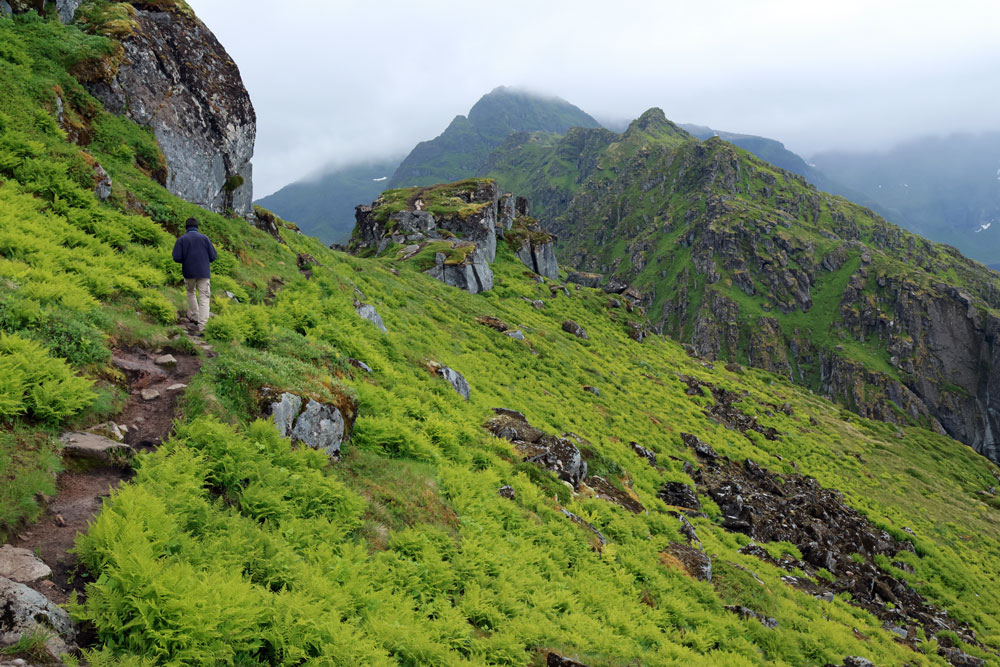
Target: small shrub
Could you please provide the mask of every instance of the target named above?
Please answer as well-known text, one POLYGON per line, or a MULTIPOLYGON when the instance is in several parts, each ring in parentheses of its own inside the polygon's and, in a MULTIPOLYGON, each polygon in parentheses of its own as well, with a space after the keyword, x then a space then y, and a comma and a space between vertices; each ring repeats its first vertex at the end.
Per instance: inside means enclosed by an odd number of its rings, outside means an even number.
POLYGON ((149 315, 156 321, 163 324, 170 324, 176 322, 177 318, 177 312, 173 304, 161 293, 149 291, 139 299, 139 306, 142 311, 149 315))

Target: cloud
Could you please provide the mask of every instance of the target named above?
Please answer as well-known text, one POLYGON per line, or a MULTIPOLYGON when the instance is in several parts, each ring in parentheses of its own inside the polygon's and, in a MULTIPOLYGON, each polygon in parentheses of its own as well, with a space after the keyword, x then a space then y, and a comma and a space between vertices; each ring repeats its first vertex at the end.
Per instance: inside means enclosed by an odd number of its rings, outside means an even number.
POLYGON ((879 147, 919 134, 1000 128, 996 74, 1000 67, 1000 46, 993 27, 1000 23, 1000 3, 970 2, 948 3, 842 0, 836 3, 717 0, 697 2, 513 0, 504 3, 286 0, 282 3, 244 0, 237 6, 227 0, 188 0, 238 62, 258 113, 259 123, 254 175, 259 196, 326 165, 407 152, 416 142, 438 135, 456 114, 464 114, 479 97, 498 85, 514 85, 563 97, 599 118, 633 118, 652 105, 662 107, 670 119, 777 138, 804 155, 827 149, 879 147))

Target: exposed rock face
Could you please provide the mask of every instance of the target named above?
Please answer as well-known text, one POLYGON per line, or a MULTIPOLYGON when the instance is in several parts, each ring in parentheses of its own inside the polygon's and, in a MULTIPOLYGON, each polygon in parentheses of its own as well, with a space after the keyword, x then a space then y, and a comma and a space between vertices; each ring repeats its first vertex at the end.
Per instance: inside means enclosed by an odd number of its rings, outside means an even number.
POLYGON ((117 461, 124 461, 129 459, 136 453, 129 445, 90 432, 69 432, 62 435, 60 439, 63 445, 63 456, 95 461, 105 464, 111 464, 117 461))
POLYGON ((701 511, 701 504, 694 489, 690 486, 681 482, 667 482, 661 489, 658 494, 659 498, 669 505, 701 511))
POLYGON ((587 667, 587 665, 563 656, 553 652, 547 654, 546 663, 546 667, 587 667))
POLYGON ((514 195, 500 193, 495 182, 489 179, 468 179, 460 182, 392 191, 369 205, 357 206, 354 236, 348 248, 349 252, 373 251, 380 256, 394 244, 405 247, 396 254, 396 261, 420 261, 427 274, 447 284, 474 294, 492 289, 494 284, 491 262, 495 262, 498 238, 504 239, 527 266, 540 275, 555 278, 559 272, 554 250, 554 236, 543 231, 534 220, 518 212, 514 195))
POLYGON ((635 442, 630 442, 629 444, 632 449, 638 456, 647 460, 650 465, 655 468, 657 461, 656 453, 643 447, 635 442))
POLYGON ((582 456, 580 451, 570 440, 547 434, 531 426, 523 414, 512 410, 496 409, 497 415, 483 426, 497 437, 511 441, 519 453, 524 455, 526 461, 537 463, 543 467, 552 471, 561 479, 577 488, 587 475, 587 465, 582 456))
POLYGON ((356 414, 356 406, 352 400, 345 398, 341 406, 325 404, 308 397, 303 397, 290 392, 278 392, 269 388, 264 388, 261 393, 264 412, 272 417, 279 434, 323 452, 333 458, 339 456, 341 446, 346 439, 356 414))
POLYGON ((222 213, 230 210, 241 217, 252 214, 252 159, 256 129, 256 116, 238 68, 210 30, 192 14, 178 8, 170 11, 156 11, 143 4, 135 9, 135 29, 123 41, 124 59, 112 78, 88 83, 91 91, 112 112, 125 115, 139 124, 152 128, 166 160, 165 186, 173 193, 206 209, 222 213))
POLYGON ((368 321, 375 325, 382 333, 387 333, 387 329, 384 324, 380 316, 374 306, 358 302, 354 306, 359 317, 368 321))
POLYGON ((726 606, 725 609, 740 616, 745 620, 751 619, 755 619, 761 622, 763 626, 774 629, 779 625, 776 619, 762 615, 744 606, 726 606))
POLYGON ((555 247, 556 237, 544 231, 535 219, 522 215, 515 220, 505 233, 504 237, 519 259, 532 271, 551 280, 556 280, 558 276, 558 264, 555 254, 555 247))
POLYGON ((597 476, 591 476, 586 479, 586 484, 593 492, 597 497, 620 506, 630 512, 637 514, 641 514, 645 512, 645 508, 631 490, 623 490, 616 487, 603 477, 597 476))
POLYGON ((447 366, 442 366, 437 370, 437 374, 444 378, 455 390, 460 395, 467 401, 469 400, 471 391, 468 383, 462 374, 447 366))
POLYGON ((101 201, 105 201, 111 196, 112 190, 112 180, 104 168, 100 164, 94 166, 95 182, 95 186, 94 190, 95 194, 101 201))
MULTIPOLYGON (((464 261, 455 263, 449 262, 447 254, 436 252, 434 266, 425 273, 444 283, 475 294, 493 289, 493 274, 489 264, 477 248, 467 255, 464 261)), ((459 246, 459 242, 451 246, 454 248, 459 246)))
POLYGON ((602 275, 594 273, 581 272, 577 271, 569 274, 567 278, 567 282, 578 284, 587 287, 595 288, 600 286, 603 279, 602 275))
POLYGON ((689 545, 677 542, 669 543, 665 552, 677 560, 692 577, 698 580, 712 582, 712 563, 708 556, 701 551, 689 545))
POLYGON ((712 498, 722 511, 724 529, 745 534, 759 542, 787 541, 795 545, 802 554, 802 561, 787 554, 778 559, 754 541, 742 548, 741 553, 752 555, 790 572, 802 569, 809 577, 784 576, 784 582, 820 597, 832 600, 835 593, 850 592, 852 604, 863 608, 890 625, 904 628, 917 624, 930 636, 946 629, 954 631, 967 643, 979 645, 972 630, 929 603, 909 584, 875 565, 875 556, 883 556, 892 560, 898 552, 915 550, 910 541, 902 541, 871 524, 865 516, 846 504, 840 492, 820 486, 816 480, 798 475, 779 475, 766 470, 749 459, 739 462, 715 455, 706 456, 698 452, 701 467, 691 471, 699 490, 712 498), (815 576, 822 567, 834 578, 830 581, 815 576))
POLYGON ((39 632, 50 634, 44 646, 54 660, 61 654, 76 650, 74 629, 68 613, 34 590, 23 584, 0 576, 0 647, 6 647, 16 643, 21 637, 39 632))
POLYGON ((562 330, 575 336, 582 339, 587 339, 588 337, 586 332, 578 323, 573 320, 565 320, 562 325, 562 330))

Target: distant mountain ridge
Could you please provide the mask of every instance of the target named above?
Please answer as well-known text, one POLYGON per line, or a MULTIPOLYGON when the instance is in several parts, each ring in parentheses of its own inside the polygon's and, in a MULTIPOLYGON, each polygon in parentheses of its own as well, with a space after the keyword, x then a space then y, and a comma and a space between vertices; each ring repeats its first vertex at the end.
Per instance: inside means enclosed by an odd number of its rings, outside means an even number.
POLYGON ((297 181, 256 202, 288 220, 296 222, 305 233, 317 236, 327 243, 345 243, 350 236, 355 223, 355 206, 372 202, 381 191, 391 188, 433 184, 459 180, 482 173, 489 154, 513 133, 523 131, 563 134, 574 126, 596 128, 601 126, 595 119, 565 100, 501 86, 482 97, 470 110, 467 116, 456 116, 438 138, 419 143, 403 160, 387 159, 349 165, 330 170, 317 179, 297 181), (386 181, 376 180, 388 176, 386 181))
POLYGON ((561 262, 602 275, 609 291, 630 287, 641 292, 654 329, 690 345, 701 356, 748 363, 779 374, 833 398, 862 415, 900 424, 916 422, 949 434, 996 461, 1000 460, 1000 405, 990 408, 1000 377, 991 369, 1000 367, 1000 352, 992 342, 1000 332, 1000 285, 993 274, 948 246, 934 244, 892 225, 862 206, 818 190, 803 177, 776 167, 716 136, 702 142, 666 118, 660 109, 650 109, 620 134, 601 129, 575 128, 562 137, 516 134, 492 155, 489 174, 505 189, 527 193, 533 201, 532 213, 557 235, 561 262))
POLYGON ((419 143, 401 163, 388 184, 390 188, 432 184, 457 180, 477 174, 493 149, 499 146, 511 133, 539 131, 564 135, 571 127, 597 128, 601 126, 593 117, 566 101, 556 97, 546 97, 508 87, 500 86, 481 98, 470 110, 468 116, 456 116, 443 133, 433 140, 419 143))
POLYGON ((286 186, 271 195, 259 199, 256 203, 276 213, 286 219, 295 221, 305 233, 318 237, 326 243, 345 243, 350 236, 355 222, 355 205, 372 201, 384 190, 388 179, 399 164, 399 158, 388 158, 369 162, 352 164, 327 171, 317 178, 299 181, 286 186))
POLYGON ((960 133, 944 137, 928 137, 903 143, 885 152, 824 152, 810 158, 823 173, 876 203, 879 211, 889 219, 929 238, 955 246, 970 258, 996 266, 1000 259, 1000 201, 1000 131, 976 134, 960 133))

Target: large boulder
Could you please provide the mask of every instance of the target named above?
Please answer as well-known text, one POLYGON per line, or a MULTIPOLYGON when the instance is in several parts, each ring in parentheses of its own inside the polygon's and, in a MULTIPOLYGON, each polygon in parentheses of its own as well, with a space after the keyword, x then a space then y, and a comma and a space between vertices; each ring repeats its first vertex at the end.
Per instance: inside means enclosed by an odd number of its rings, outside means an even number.
POLYGON ((588 337, 587 332, 578 323, 573 320, 565 320, 562 324, 562 330, 575 336, 582 339, 587 339, 588 337))
POLYGON ((175 195, 210 210, 221 213, 229 211, 244 217, 252 214, 252 159, 256 130, 256 115, 237 66, 211 31, 181 2, 164 11, 157 8, 171 3, 136 4, 133 31, 121 41, 124 52, 117 69, 111 68, 94 80, 85 82, 93 94, 112 112, 124 115, 154 132, 166 162, 166 174, 161 174, 165 186, 175 195))
POLYGON ((348 437, 356 414, 356 403, 346 395, 341 397, 340 405, 334 405, 318 401, 311 397, 303 396, 290 392, 282 392, 266 386, 261 392, 261 400, 264 413, 271 416, 280 435, 328 454, 332 458, 339 456, 341 446, 348 437))
POLYGON ((57 660, 60 655, 76 650, 75 633, 72 622, 67 612, 50 601, 41 594, 24 584, 0 576, 0 648, 10 646, 18 642, 22 637, 42 633, 49 635, 44 645, 52 660, 57 660))

